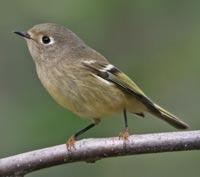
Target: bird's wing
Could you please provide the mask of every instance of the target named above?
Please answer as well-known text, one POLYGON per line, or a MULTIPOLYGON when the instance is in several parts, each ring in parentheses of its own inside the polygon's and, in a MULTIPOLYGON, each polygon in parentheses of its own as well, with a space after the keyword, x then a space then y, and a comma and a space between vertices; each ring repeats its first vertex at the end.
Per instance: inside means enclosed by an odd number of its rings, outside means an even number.
POLYGON ((156 109, 154 104, 144 93, 127 75, 122 72, 117 68, 111 64, 104 62, 95 61, 91 60, 92 61, 85 61, 84 59, 83 64, 87 69, 88 69, 94 74, 95 74, 101 78, 113 83, 120 88, 120 89, 133 96, 138 100, 144 104, 147 108, 153 112, 159 113, 160 112, 156 109))
POLYGON ((126 75, 117 68, 114 66, 104 61, 104 62, 95 61, 93 60, 87 61, 83 60, 83 65, 88 69, 94 74, 95 74, 103 79, 113 83, 126 93, 131 95, 135 97, 136 99, 142 103, 148 108, 149 112, 162 119, 170 124, 175 127, 181 129, 185 129, 189 127, 187 124, 174 115, 170 113, 156 104, 151 101, 137 85, 126 75))

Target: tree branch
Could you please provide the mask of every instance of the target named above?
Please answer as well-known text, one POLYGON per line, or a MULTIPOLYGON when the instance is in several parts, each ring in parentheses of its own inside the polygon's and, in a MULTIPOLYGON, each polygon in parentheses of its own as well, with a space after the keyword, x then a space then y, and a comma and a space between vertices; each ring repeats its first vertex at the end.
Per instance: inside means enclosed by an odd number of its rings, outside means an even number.
POLYGON ((161 133, 138 135, 134 135, 130 136, 128 141, 119 140, 119 137, 110 138, 88 139, 77 141, 75 145, 75 149, 68 151, 65 144, 37 150, 1 159, 0 160, 0 176, 8 177, 13 176, 22 176, 30 172, 38 170, 44 168, 52 166, 66 163, 70 163, 79 161, 94 162, 103 158, 137 154, 152 153, 165 152, 178 151, 195 150, 200 149, 200 130, 197 131, 173 132, 165 133, 161 133))

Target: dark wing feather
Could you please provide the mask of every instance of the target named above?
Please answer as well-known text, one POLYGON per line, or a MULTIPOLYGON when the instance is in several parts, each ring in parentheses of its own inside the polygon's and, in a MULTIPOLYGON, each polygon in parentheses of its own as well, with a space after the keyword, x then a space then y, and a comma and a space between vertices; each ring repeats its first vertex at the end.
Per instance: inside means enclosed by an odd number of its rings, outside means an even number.
POLYGON ((96 62, 92 64, 83 63, 84 65, 85 66, 90 69, 92 73, 108 81, 113 83, 122 90, 132 95, 138 100, 144 104, 147 108, 156 114, 160 114, 160 112, 155 108, 154 104, 141 90, 136 84, 123 73, 120 70, 113 66, 110 70, 102 71, 106 66, 108 64, 101 64, 96 62), (120 74, 120 77, 125 77, 126 81, 128 81, 127 83, 120 79, 119 76, 120 74))
POLYGON ((148 108, 149 112, 160 118, 175 127, 181 129, 185 129, 189 127, 187 124, 174 115, 157 105, 151 101, 135 83, 126 75, 115 67, 114 66, 106 70, 105 69, 107 65, 108 67, 108 63, 103 63, 95 62, 91 64, 84 63, 84 66, 88 68, 93 73, 106 80, 113 83, 122 90, 127 93, 133 96, 139 101, 145 105, 148 108))

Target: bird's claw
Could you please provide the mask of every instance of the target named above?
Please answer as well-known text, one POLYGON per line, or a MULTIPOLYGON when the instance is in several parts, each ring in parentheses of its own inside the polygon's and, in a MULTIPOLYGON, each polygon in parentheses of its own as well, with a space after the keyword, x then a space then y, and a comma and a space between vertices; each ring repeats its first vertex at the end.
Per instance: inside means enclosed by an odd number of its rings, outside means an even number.
POLYGON ((128 141, 129 136, 129 132, 128 129, 123 130, 125 131, 120 132, 119 136, 119 140, 120 139, 127 141, 128 141))
POLYGON ((74 135, 73 135, 67 140, 66 145, 68 150, 71 151, 73 149, 75 149, 75 145, 76 139, 74 135))

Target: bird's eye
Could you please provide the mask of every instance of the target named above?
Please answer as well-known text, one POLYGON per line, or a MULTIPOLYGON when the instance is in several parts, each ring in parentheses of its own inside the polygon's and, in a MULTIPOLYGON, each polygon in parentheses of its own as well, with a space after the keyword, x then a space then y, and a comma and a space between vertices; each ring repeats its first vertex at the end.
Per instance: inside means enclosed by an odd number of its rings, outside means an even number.
POLYGON ((43 36, 42 39, 43 44, 49 44, 51 41, 50 37, 46 36, 43 36))

